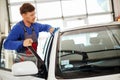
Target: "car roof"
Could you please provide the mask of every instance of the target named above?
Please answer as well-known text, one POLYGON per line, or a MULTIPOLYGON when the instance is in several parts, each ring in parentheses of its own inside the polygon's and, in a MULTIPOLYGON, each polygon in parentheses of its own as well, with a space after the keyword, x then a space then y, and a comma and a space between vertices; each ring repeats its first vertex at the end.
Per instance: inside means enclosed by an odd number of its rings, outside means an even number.
POLYGON ((116 25, 120 25, 120 22, 117 21, 115 22, 103 23, 101 24, 89 25, 76 27, 67 29, 64 28, 64 30, 60 30, 61 34, 62 33, 75 30, 81 29, 92 28, 105 26, 109 26, 116 25))

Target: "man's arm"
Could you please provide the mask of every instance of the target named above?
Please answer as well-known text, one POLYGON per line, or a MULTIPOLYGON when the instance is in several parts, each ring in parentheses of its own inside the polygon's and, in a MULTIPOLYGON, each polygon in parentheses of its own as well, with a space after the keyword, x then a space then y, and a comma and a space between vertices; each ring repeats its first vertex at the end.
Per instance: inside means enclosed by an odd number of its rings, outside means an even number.
POLYGON ((37 27, 39 27, 39 32, 42 32, 43 31, 52 33, 54 30, 53 26, 52 28, 51 25, 45 24, 41 24, 37 23, 37 27))
POLYGON ((23 49, 23 40, 17 40, 19 39, 21 30, 17 27, 19 26, 14 26, 14 27, 10 32, 4 43, 4 48, 7 49, 19 51, 22 47, 23 49))
POLYGON ((45 24, 43 24, 39 26, 39 32, 44 31, 49 32, 53 35, 58 29, 61 29, 59 27, 55 28, 50 26, 51 25, 45 24))

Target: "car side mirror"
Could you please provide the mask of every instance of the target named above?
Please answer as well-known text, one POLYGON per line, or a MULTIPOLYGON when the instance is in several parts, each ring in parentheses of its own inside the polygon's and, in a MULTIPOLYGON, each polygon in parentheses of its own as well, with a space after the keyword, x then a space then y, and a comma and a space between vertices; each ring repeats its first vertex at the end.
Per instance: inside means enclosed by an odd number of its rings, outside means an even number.
POLYGON ((12 69, 12 71, 13 75, 18 76, 26 75, 30 75, 37 74, 38 73, 38 69, 34 62, 30 61, 23 61, 25 62, 21 62, 13 64, 12 69))

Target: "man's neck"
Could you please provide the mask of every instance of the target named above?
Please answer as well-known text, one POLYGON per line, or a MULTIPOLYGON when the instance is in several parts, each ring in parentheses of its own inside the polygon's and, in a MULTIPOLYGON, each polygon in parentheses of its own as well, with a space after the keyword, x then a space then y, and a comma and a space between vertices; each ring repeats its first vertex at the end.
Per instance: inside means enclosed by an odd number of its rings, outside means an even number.
POLYGON ((24 20, 23 21, 25 25, 25 26, 30 27, 31 25, 32 24, 24 20))

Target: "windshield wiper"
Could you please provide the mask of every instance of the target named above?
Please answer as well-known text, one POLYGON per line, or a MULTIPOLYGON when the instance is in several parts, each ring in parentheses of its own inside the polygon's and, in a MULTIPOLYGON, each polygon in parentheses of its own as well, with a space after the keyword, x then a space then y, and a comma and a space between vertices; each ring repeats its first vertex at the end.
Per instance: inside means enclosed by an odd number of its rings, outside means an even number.
POLYGON ((64 57, 65 56, 72 55, 76 54, 84 56, 83 57, 82 61, 83 60, 87 60, 88 58, 87 52, 88 53, 100 52, 107 51, 120 50, 120 48, 115 48, 111 49, 107 49, 101 50, 91 51, 85 52, 73 50, 62 50, 58 52, 66 52, 70 54, 65 54, 58 57, 64 57))
POLYGON ((88 71, 86 72, 90 71, 94 71, 107 70, 112 70, 116 69, 120 70, 120 65, 118 66, 101 66, 95 65, 83 64, 85 65, 76 66, 78 67, 69 68, 65 68, 61 71, 66 71, 64 72, 69 71, 76 71, 76 70, 84 72, 85 70, 85 72, 88 71))
POLYGON ((102 50, 92 51, 86 52, 89 53, 99 52, 108 51, 119 50, 120 50, 120 48, 114 48, 112 49, 106 49, 102 50))
POLYGON ((80 71, 94 71, 107 70, 112 70, 116 69, 119 70, 120 68, 120 66, 101 66, 93 65, 89 65, 85 64, 87 65, 81 66, 79 67, 80 71))
POLYGON ((114 48, 112 49, 106 49, 93 51, 84 52, 80 51, 72 50, 61 50, 58 52, 66 52, 71 54, 69 54, 61 55, 60 57, 66 56, 69 55, 77 54, 82 55, 86 57, 88 57, 87 54, 88 53, 100 52, 107 51, 120 50, 120 48, 114 48))
MULTIPOLYGON (((117 49, 112 49, 100 50, 94 51, 84 52, 72 50, 64 50, 58 51, 62 53, 64 52, 67 53, 59 56, 58 57, 58 58, 63 57, 70 55, 74 55, 77 54, 82 56, 83 57, 81 61, 80 59, 80 62, 84 62, 86 64, 89 62, 99 61, 104 60, 108 60, 119 59, 120 57, 120 56, 116 56, 107 58, 93 59, 90 59, 89 61, 88 53, 100 52, 107 51, 120 50, 120 48, 115 48, 117 49)), ((110 53, 105 53, 108 54, 110 53)))

